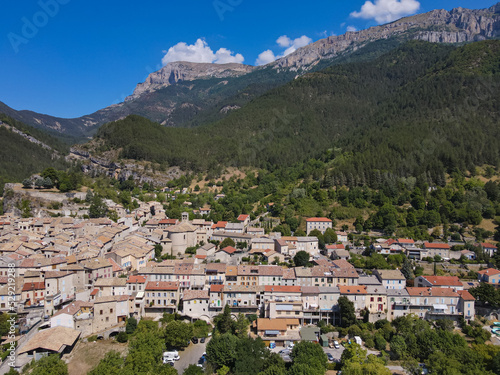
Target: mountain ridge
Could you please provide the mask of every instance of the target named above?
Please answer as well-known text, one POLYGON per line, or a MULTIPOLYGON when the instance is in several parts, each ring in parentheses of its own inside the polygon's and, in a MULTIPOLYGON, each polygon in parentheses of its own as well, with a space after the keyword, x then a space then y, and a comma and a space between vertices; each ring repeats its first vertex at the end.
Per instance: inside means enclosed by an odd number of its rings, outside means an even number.
POLYGON ((348 55, 360 50, 375 41, 397 38, 402 42, 409 39, 415 39, 438 43, 465 43, 478 40, 500 37, 500 2, 489 8, 476 10, 457 8, 450 11, 436 10, 408 17, 383 25, 322 39, 299 49, 290 54, 264 66, 256 67, 240 64, 220 65, 216 64, 177 62, 168 64, 158 71, 150 74, 145 82, 139 83, 132 94, 122 103, 112 105, 85 116, 71 119, 59 118, 26 110, 16 111, 0 101, 0 112, 34 127, 88 139, 102 124, 123 118, 130 114, 138 114, 167 126, 182 127, 195 126, 217 120, 228 115, 252 99, 261 95, 267 90, 292 80, 298 76, 333 64, 336 58, 348 55))

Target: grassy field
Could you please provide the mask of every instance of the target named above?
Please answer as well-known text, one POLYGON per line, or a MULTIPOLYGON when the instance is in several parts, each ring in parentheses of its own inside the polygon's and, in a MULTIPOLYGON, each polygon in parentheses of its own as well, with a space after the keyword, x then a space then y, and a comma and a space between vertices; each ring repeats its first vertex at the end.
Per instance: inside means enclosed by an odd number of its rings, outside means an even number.
POLYGON ((70 355, 64 358, 68 365, 69 375, 86 375, 88 371, 94 368, 105 355, 108 351, 116 351, 120 353, 124 356, 128 353, 128 343, 121 344, 113 340, 100 340, 95 342, 78 342, 70 355))

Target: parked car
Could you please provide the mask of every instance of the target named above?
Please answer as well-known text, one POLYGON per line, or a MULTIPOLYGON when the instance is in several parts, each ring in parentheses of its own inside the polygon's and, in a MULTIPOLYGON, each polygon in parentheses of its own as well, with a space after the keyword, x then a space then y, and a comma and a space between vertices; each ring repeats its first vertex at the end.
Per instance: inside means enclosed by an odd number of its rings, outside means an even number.
POLYGON ((200 339, 200 343, 205 343, 205 339, 206 341, 205 337, 203 337, 200 339))
POLYGON ((163 360, 163 364, 165 365, 169 365, 173 367, 175 363, 173 359, 168 359, 164 358, 163 360))
POLYGON ((333 363, 334 359, 334 358, 332 354, 331 353, 327 353, 327 355, 328 361, 332 361, 333 363))
POLYGON ((177 351, 176 350, 174 351, 168 351, 163 353, 163 362, 165 363, 169 361, 176 361, 180 360, 180 357, 177 351))
POLYGON ((197 337, 193 337, 191 341, 194 343, 192 344, 197 344, 199 340, 198 339, 197 337))
POLYGON ((333 343, 333 345, 335 349, 339 349, 340 347, 339 342, 335 340, 333 343))

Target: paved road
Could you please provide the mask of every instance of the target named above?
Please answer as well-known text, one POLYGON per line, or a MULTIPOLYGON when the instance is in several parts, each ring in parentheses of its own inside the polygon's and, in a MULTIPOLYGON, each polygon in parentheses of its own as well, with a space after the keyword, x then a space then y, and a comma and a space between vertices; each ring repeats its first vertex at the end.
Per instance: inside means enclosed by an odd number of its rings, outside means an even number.
POLYGON ((182 374, 185 369, 191 364, 197 364, 199 359, 206 350, 206 346, 209 340, 208 338, 204 343, 193 344, 192 341, 189 346, 182 351, 179 351, 180 360, 175 362, 175 369, 177 369, 178 373, 182 374))
POLYGON ((500 345, 500 337, 495 334, 491 333, 491 332, 491 326, 487 325, 488 326, 483 326, 483 329, 487 330, 489 333, 490 331, 491 335, 490 341, 491 341, 493 345, 500 345))
MULTIPOLYGON (((23 347, 35 334, 39 332, 38 329, 44 323, 43 319, 35 325, 27 334, 21 336, 18 342, 18 346, 16 349, 16 369, 20 369, 29 362, 31 361, 31 358, 28 358, 27 354, 23 354, 21 355, 17 354, 23 347)), ((6 374, 10 369, 9 363, 8 365, 9 359, 7 358, 0 366, 0 374, 6 374)))

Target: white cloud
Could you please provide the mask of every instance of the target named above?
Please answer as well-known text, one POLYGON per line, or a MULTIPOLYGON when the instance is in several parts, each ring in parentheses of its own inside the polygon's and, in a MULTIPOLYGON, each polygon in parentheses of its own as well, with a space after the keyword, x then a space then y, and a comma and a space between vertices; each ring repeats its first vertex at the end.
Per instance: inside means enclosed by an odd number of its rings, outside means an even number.
POLYGON ((287 36, 285 35, 281 36, 275 41, 279 44, 278 45, 284 48, 288 47, 292 44, 292 40, 287 36))
POLYGON ((373 19, 380 24, 390 22, 405 16, 413 14, 420 8, 420 3, 416 0, 374 0, 374 2, 366 1, 359 12, 355 11, 350 14, 353 18, 373 19))
POLYGON ((162 60, 162 64, 165 65, 170 62, 179 61, 183 61, 203 63, 214 63, 218 64, 231 63, 241 63, 244 61, 244 57, 240 54, 234 54, 234 52, 222 47, 214 53, 212 49, 208 46, 207 42, 198 38, 194 44, 190 45, 184 42, 181 42, 169 48, 162 60))
POLYGON ((353 32, 357 31, 357 28, 353 26, 347 26, 347 32, 353 32))
POLYGON ((298 38, 292 40, 287 35, 281 35, 276 41, 279 47, 287 49, 281 54, 275 55, 272 50, 267 50, 258 55, 256 62, 257 65, 264 65, 289 54, 295 52, 299 48, 303 47, 311 43, 312 39, 304 35, 298 38))
POLYGON ((259 54, 257 59, 256 62, 257 65, 264 65, 276 60, 276 56, 274 55, 273 51, 269 50, 267 50, 259 54))
POLYGON ((216 53, 214 63, 218 64, 233 63, 241 63, 244 61, 244 57, 240 54, 238 53, 234 55, 233 56, 233 51, 231 51, 225 48, 220 48, 216 53))

